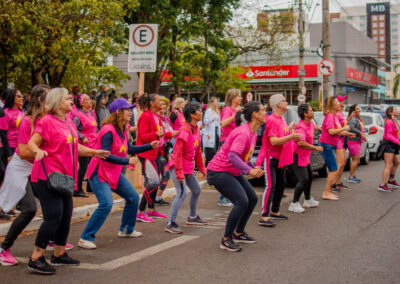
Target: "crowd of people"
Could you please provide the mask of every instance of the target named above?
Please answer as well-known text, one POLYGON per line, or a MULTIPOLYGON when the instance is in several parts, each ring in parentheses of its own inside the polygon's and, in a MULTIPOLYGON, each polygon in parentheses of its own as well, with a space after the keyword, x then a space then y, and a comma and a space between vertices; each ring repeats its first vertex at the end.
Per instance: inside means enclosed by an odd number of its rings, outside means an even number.
MULTIPOLYGON (((299 123, 287 125, 284 115, 288 108, 286 98, 281 94, 271 95, 267 108, 258 101, 251 101, 242 106, 241 90, 231 89, 226 94, 224 107, 221 112, 217 97, 211 97, 207 105, 177 97, 172 100, 157 94, 137 94, 116 96, 113 87, 110 94, 105 85, 100 88, 100 93, 84 94, 75 86, 70 94, 66 88, 51 88, 45 85, 38 85, 32 89, 27 101, 18 89, 8 89, 2 92, 0 112, 0 176, 2 183, 0 190, 1 219, 10 219, 16 207, 20 212, 13 221, 0 250, 0 263, 5 266, 18 264, 10 250, 18 236, 35 216, 37 209, 35 197, 39 200, 44 220, 39 229, 28 264, 28 269, 41 274, 53 274, 57 265, 79 265, 79 261, 70 257, 66 252, 74 247, 68 241, 73 205, 73 197, 85 198, 92 191, 100 204, 87 222, 78 242, 78 246, 85 249, 96 249, 95 238, 112 209, 114 192, 126 200, 117 237, 136 238, 144 235, 135 229, 136 222, 152 223, 157 219, 166 220, 165 231, 174 234, 184 233, 177 221, 179 211, 190 189, 189 213, 186 224, 204 226, 208 221, 199 216, 198 207, 201 190, 196 172, 201 173, 220 194, 218 205, 233 207, 226 221, 225 232, 220 243, 220 249, 240 252, 242 243, 256 243, 255 239, 244 230, 258 201, 257 194, 246 176, 265 177, 265 187, 261 203, 262 212, 258 222, 259 226, 274 227, 276 220, 287 220, 288 216, 281 213, 280 207, 285 188, 287 166, 292 165, 297 181, 289 211, 299 214, 320 204, 311 194, 313 174, 310 164, 311 151, 321 152, 329 172, 322 196, 323 200, 338 201, 338 192, 346 187, 341 180, 346 159, 344 148, 348 147, 352 159, 349 183, 362 182, 355 174, 360 159, 361 145, 366 139, 358 105, 351 106, 347 119, 342 113, 347 97, 333 96, 326 98, 324 109, 325 118, 321 127, 315 126, 313 109, 305 103, 298 106, 299 123), (143 192, 142 199, 125 174, 139 163, 141 164, 143 192), (54 173, 73 180, 73 193, 59 192, 52 181, 54 173), (162 193, 171 177, 177 192, 172 204, 162 199, 162 193), (257 129, 264 127, 261 148, 254 165, 251 160, 257 141, 257 129), (171 205, 169 217, 157 211, 159 205, 171 205), (319 145, 313 144, 315 131, 321 131, 319 145), (46 249, 54 251, 48 263, 45 258, 46 249), (88 183, 85 191, 83 184, 86 178, 88 183), (299 202, 304 193, 304 203, 299 202)), ((379 148, 385 165, 378 190, 388 192, 400 186, 395 180, 395 173, 399 163, 400 128, 397 122, 398 110, 390 106, 387 111, 384 139, 379 148)))

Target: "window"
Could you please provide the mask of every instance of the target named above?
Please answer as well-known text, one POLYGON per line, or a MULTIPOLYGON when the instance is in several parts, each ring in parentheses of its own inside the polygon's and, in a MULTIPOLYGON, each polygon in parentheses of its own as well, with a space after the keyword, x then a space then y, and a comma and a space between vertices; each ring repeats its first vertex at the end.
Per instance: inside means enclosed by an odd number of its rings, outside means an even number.
POLYGON ((384 29, 380 29, 380 34, 385 34, 385 30, 384 29))
POLYGON ((376 22, 374 22, 372 26, 374 28, 378 27, 378 23, 376 22))
POLYGON ((393 35, 392 38, 394 39, 398 39, 398 36, 397 35, 393 35))
POLYGON ((378 30, 374 29, 373 32, 373 34, 377 34, 378 32, 378 30))
POLYGON ((386 44, 383 43, 379 44, 380 49, 381 48, 384 48, 386 46, 384 45, 386 44))
POLYGON ((366 19, 366 16, 360 16, 360 21, 364 21, 365 23, 366 19))
POLYGON ((383 21, 385 19, 385 15, 379 15, 379 20, 383 21))
POLYGON ((367 25, 364 23, 360 23, 360 27, 365 27, 367 25))
POLYGON ((382 41, 386 40, 385 39, 385 37, 384 36, 380 36, 379 40, 382 41))
POLYGON ((399 15, 391 15, 391 19, 393 20, 397 20, 397 16, 399 15))
POLYGON ((372 18, 373 21, 377 21, 378 20, 378 16, 377 15, 373 15, 372 18))
POLYGON ((398 29, 397 28, 393 28, 392 31, 393 32, 398 32, 398 29))
POLYGON ((385 22, 380 22, 379 24, 379 28, 380 26, 381 28, 385 26, 384 23, 385 22))
POLYGON ((398 22, 391 22, 392 27, 393 26, 397 26, 398 24, 398 22))
POLYGON ((385 51, 384 50, 380 50, 379 54, 381 55, 385 55, 385 51))
POLYGON ((393 42, 392 45, 394 46, 398 46, 398 42, 393 42))
POLYGON ((348 16, 346 17, 347 21, 351 22, 352 20, 353 22, 353 17, 352 16, 348 16))

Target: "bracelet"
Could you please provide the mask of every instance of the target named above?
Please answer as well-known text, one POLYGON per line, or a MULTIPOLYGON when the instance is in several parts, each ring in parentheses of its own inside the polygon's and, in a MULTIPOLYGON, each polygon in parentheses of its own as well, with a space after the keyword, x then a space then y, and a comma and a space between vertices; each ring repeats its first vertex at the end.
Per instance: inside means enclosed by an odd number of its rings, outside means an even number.
POLYGON ((96 151, 94 150, 92 150, 92 154, 91 157, 94 157, 96 155, 96 151))

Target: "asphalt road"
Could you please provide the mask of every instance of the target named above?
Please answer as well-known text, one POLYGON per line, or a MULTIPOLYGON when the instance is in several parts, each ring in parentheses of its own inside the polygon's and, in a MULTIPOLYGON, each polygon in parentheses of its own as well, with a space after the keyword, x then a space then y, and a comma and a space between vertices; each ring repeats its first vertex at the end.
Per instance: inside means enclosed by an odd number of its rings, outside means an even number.
MULTIPOLYGON (((288 213, 287 209, 294 189, 286 189, 287 198, 282 201, 281 212, 290 216, 288 221, 279 221, 274 229, 257 226, 260 208, 260 200, 246 231, 258 240, 256 244, 242 246, 242 251, 237 253, 223 251, 219 249, 219 241, 223 234, 226 217, 230 209, 218 207, 216 203, 218 195, 215 190, 205 190, 200 197, 199 215, 209 220, 209 226, 201 227, 190 227, 183 225, 188 213, 186 200, 178 218, 178 224, 182 225, 185 231, 183 235, 172 235, 164 232, 164 221, 148 224, 139 223, 135 229, 144 233, 143 238, 133 239, 121 239, 117 237, 121 212, 111 214, 96 238, 97 249, 89 251, 77 248, 70 252, 71 256, 80 260, 82 264, 78 267, 58 267, 56 275, 42 276, 29 273, 26 268, 26 257, 30 255, 35 234, 19 238, 12 251, 15 256, 23 258, 19 265, 12 267, 0 267, 1 283, 84 283, 274 283, 400 283, 400 190, 390 193, 379 192, 375 189, 379 183, 383 162, 372 162, 367 166, 360 166, 356 176, 362 179, 362 184, 352 185, 350 189, 340 193, 340 201, 320 201, 325 179, 315 178, 311 194, 321 202, 319 208, 306 210, 303 214, 288 213)), ((72 224, 69 242, 76 244, 87 221, 72 224)), ((256 190, 260 198, 263 190, 262 186, 257 186, 256 190)), ((169 207, 162 207, 160 211, 169 215, 169 207)), ((348 171, 343 176, 348 178, 348 171)))

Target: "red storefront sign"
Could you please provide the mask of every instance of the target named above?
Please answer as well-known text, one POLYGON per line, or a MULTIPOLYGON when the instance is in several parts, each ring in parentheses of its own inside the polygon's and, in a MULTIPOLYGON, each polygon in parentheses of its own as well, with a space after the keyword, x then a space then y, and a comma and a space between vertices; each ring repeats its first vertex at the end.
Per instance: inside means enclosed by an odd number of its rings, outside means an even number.
MULTIPOLYGON (((245 68, 249 68, 250 70, 240 76, 241 78, 246 79, 264 79, 287 78, 298 78, 299 65, 282 65, 280 66, 256 66, 242 67, 245 68)), ((309 64, 304 66, 305 73, 305 77, 318 77, 318 64, 309 64)))
MULTIPOLYGON (((162 70, 161 75, 161 81, 164 82, 170 82, 172 77, 173 77, 173 74, 169 73, 169 71, 167 70, 162 70)), ((191 77, 187 76, 185 78, 186 81, 199 81, 200 79, 199 77, 189 78, 191 77)))
POLYGON ((346 78, 351 79, 362 82, 378 86, 378 76, 373 75, 356 69, 350 67, 346 67, 346 78))

